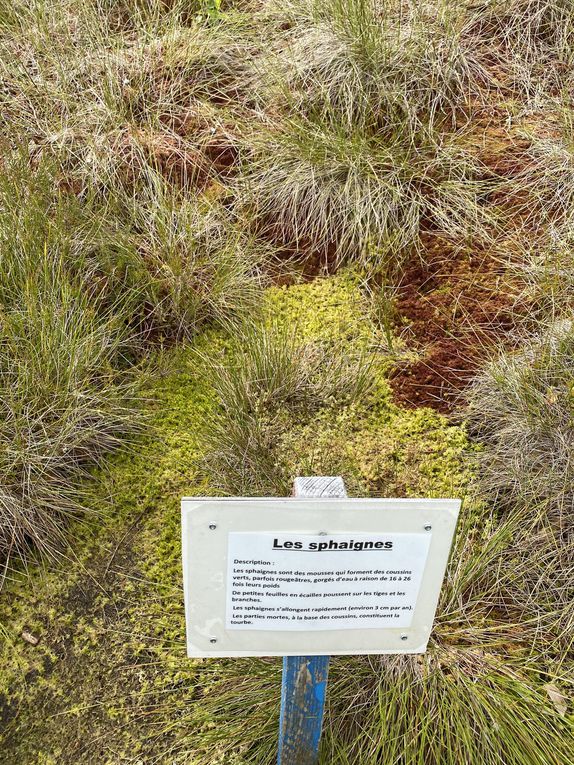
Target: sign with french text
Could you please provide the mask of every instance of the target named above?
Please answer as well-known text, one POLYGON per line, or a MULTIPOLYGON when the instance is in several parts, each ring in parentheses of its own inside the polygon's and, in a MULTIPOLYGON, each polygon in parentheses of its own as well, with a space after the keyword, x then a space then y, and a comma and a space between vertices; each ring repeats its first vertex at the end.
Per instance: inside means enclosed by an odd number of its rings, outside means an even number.
POLYGON ((370 653, 415 653, 424 651, 429 637, 460 506, 459 500, 361 499, 234 499, 188 499, 182 501, 184 585, 189 656, 318 655, 370 653))

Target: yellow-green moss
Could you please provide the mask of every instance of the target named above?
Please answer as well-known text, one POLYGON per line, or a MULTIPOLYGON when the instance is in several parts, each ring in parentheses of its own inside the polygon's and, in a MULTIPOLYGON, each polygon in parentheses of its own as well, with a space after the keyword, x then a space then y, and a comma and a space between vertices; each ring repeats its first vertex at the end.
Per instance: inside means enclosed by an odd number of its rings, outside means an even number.
MULTIPOLYGON (((201 356, 229 357, 235 346, 221 334, 208 332, 199 339, 195 348, 176 349, 159 360, 154 384, 144 394, 152 428, 131 450, 115 458, 106 474, 100 476, 91 504, 103 514, 81 529, 73 553, 52 572, 38 570, 7 587, 1 599, 0 694, 5 698, 5 723, 0 738, 0 762, 21 765, 81 765, 147 762, 193 763, 194 733, 210 731, 210 715, 202 716, 202 700, 220 675, 225 662, 205 664, 186 660, 180 562, 179 502, 182 495, 214 493, 203 466, 205 423, 217 413, 217 404, 201 356), (25 642, 21 636, 24 629, 41 638, 36 647, 25 642), (190 729, 190 704, 195 728, 190 729)), ((394 405, 384 376, 390 360, 379 350, 379 339, 357 280, 351 273, 307 284, 268 290, 265 302, 268 320, 296 326, 306 340, 329 344, 343 353, 358 348, 371 354, 376 385, 368 398, 359 405, 328 404, 310 424, 283 412, 283 428, 276 452, 287 477, 302 473, 341 473, 351 494, 425 495, 429 496, 461 494, 468 476, 463 457, 467 444, 464 431, 430 410, 405 411, 394 405)), ((234 756, 220 759, 215 751, 211 762, 243 763, 240 743, 234 756)), ((262 682, 277 682, 278 666, 274 665, 258 678, 262 682)), ((269 727, 275 726, 276 707, 268 708, 269 727)))
POLYGON ((332 342, 340 344, 350 340, 354 343, 371 344, 375 341, 374 328, 369 319, 369 306, 360 288, 359 278, 352 272, 347 271, 330 278, 318 279, 313 282, 286 287, 274 287, 266 291, 265 312, 267 320, 294 327, 305 340, 332 342))
POLYGON ((465 454, 470 448, 463 428, 449 426, 445 418, 429 410, 403 411, 387 402, 387 411, 379 417, 351 406, 334 413, 329 411, 324 412, 312 423, 285 434, 280 448, 292 474, 344 475, 348 493, 355 496, 456 497, 464 493, 471 469, 464 467, 465 454))
POLYGON ((470 477, 465 455, 470 447, 463 427, 450 425, 445 417, 430 409, 406 410, 394 405, 386 374, 393 361, 384 350, 386 344, 379 330, 372 322, 369 303, 361 289, 359 277, 353 272, 344 272, 339 276, 293 287, 268 289, 266 301, 267 314, 273 320, 297 327, 304 339, 332 345, 334 353, 362 352, 367 354, 375 384, 371 394, 359 404, 343 405, 335 404, 322 410, 309 422, 292 421, 291 426, 282 428, 277 445, 277 461, 281 463, 287 484, 297 474, 340 474, 344 476, 349 493, 357 495, 386 496, 458 496, 463 492, 470 477))

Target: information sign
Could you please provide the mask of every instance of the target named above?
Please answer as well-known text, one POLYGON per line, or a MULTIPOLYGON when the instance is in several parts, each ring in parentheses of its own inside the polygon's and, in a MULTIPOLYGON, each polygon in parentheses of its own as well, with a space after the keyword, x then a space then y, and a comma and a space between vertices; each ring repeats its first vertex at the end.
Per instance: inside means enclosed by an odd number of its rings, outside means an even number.
POLYGON ((373 499, 201 499, 189 498, 182 501, 182 525, 185 603, 189 656, 323 655, 369 653, 423 653, 429 637, 460 506, 459 500, 373 499))

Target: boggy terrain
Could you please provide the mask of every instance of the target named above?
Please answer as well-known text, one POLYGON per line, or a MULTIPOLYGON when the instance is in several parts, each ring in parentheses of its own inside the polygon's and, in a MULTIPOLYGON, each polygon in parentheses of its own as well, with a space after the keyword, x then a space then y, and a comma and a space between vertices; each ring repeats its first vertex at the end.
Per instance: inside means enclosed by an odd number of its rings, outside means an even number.
POLYGON ((295 475, 343 475, 350 496, 463 497, 462 515, 428 653, 423 656, 339 657, 333 661, 321 762, 342 765, 475 765, 563 765, 573 760, 574 720, 572 713, 574 566, 574 344, 571 319, 574 292, 573 9, 563 0, 486 0, 477 2, 366 0, 220 2, 216 0, 0 0, 0 631, 0 762, 12 765, 269 765, 275 761, 281 665, 273 659, 190 661, 185 655, 178 499, 184 495, 289 496, 295 475))

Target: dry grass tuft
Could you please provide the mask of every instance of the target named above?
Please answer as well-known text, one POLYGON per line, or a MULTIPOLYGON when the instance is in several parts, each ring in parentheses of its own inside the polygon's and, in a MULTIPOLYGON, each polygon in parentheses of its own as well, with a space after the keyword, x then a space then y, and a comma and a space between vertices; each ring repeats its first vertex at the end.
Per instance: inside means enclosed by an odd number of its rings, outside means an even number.
POLYGON ((55 157, 66 180, 78 194, 100 189, 102 195, 145 182, 148 167, 162 168, 162 162, 184 168, 179 175, 192 185, 206 174, 202 166, 211 164, 204 151, 209 139, 204 130, 217 132, 227 120, 223 108, 240 98, 247 98, 254 75, 249 60, 257 51, 250 24, 230 21, 208 27, 196 22, 186 27, 175 10, 161 14, 162 3, 152 3, 159 14, 154 23, 143 11, 130 17, 134 29, 113 30, 100 6, 90 2, 68 24, 63 2, 44 15, 39 4, 19 8, 12 18, 0 15, 0 76, 5 84, 1 98, 0 133, 9 145, 27 143, 35 156, 55 157), (193 127, 193 113, 209 118, 210 124, 193 127))
POLYGON ((574 336, 570 320, 566 320, 548 328, 539 336, 526 341, 519 352, 504 353, 489 365, 468 391, 468 416, 473 432, 484 445, 480 458, 483 490, 500 504, 515 512, 517 507, 533 516, 541 511, 555 518, 557 523, 571 527, 574 514, 574 387, 574 336))
POLYGON ((497 62, 514 88, 526 95, 539 95, 542 90, 562 87, 568 79, 574 53, 574 10, 570 0, 481 0, 467 3, 468 15, 464 35, 483 57, 497 62))
POLYGON ((381 3, 365 0, 331 0, 321 3, 311 0, 291 0, 276 7, 282 25, 276 48, 276 75, 283 87, 286 99, 300 110, 336 112, 342 123, 349 127, 360 125, 369 128, 403 122, 417 130, 423 124, 438 122, 454 123, 470 104, 470 97, 480 95, 480 85, 488 79, 487 72, 461 38, 461 15, 453 4, 441 1, 429 4, 385 0, 381 3))
POLYGON ((242 186, 243 200, 261 227, 284 242, 302 246, 309 242, 322 253, 334 251, 338 262, 353 259, 365 265, 382 268, 399 263, 409 249, 418 250, 420 232, 430 228, 445 235, 469 240, 488 236, 487 222, 489 217, 484 201, 490 184, 481 178, 481 167, 454 139, 439 137, 422 130, 415 135, 400 125, 385 133, 370 135, 358 130, 351 131, 333 122, 294 118, 262 133, 255 140, 253 154, 247 159, 242 186))

